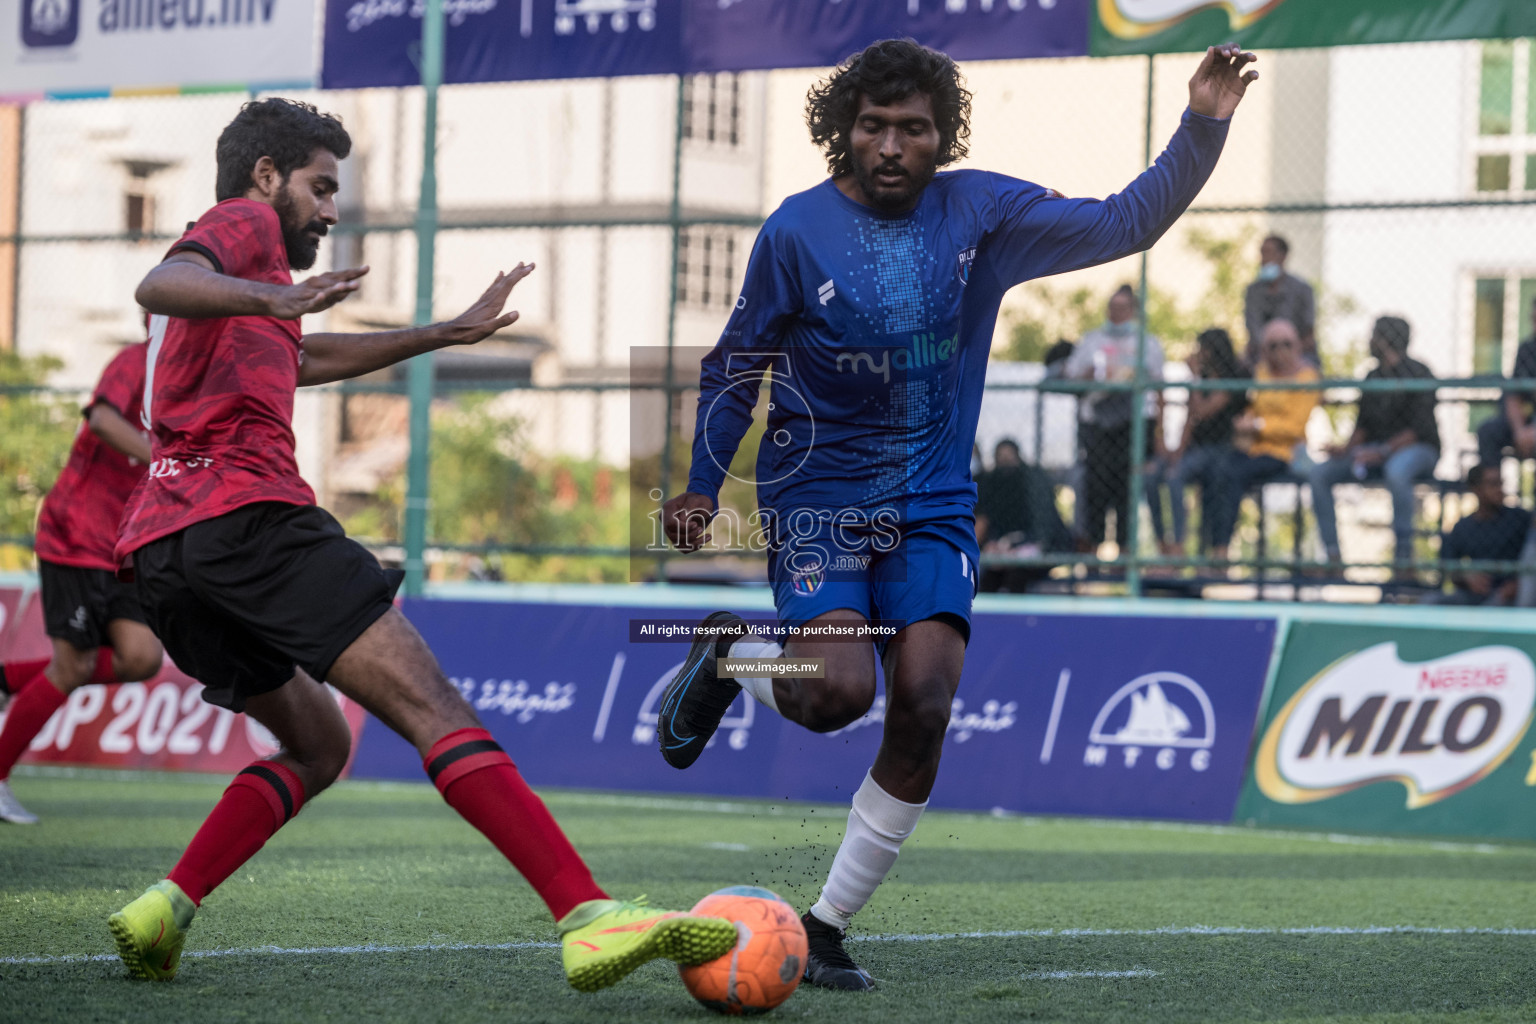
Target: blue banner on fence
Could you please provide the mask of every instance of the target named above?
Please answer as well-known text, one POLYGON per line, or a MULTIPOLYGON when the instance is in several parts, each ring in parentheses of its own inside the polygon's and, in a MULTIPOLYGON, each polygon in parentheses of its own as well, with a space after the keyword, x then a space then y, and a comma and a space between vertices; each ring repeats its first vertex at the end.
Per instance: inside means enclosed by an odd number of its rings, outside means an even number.
MULTIPOLYGON (((933 802, 935 807, 1225 821, 1233 815, 1274 636, 1273 620, 977 615, 933 802)), ((867 717, 834 734, 813 734, 741 697, 696 765, 682 773, 663 763, 656 743, 656 709, 663 687, 687 654, 687 643, 631 643, 632 619, 698 618, 696 609, 407 600, 404 606, 453 679, 532 784, 841 802, 861 783, 880 743, 883 697, 867 717)), ((419 779, 422 767, 414 750, 378 722, 369 722, 351 772, 356 777, 419 779)))
MULTIPOLYGON (((1088 49, 1089 0, 844 0, 443 0, 446 20, 445 82, 455 83, 635 75, 832 65, 877 39, 908 35, 963 60, 1085 55, 1088 49)), ((322 82, 326 89, 417 85, 423 0, 327 0, 322 82)))

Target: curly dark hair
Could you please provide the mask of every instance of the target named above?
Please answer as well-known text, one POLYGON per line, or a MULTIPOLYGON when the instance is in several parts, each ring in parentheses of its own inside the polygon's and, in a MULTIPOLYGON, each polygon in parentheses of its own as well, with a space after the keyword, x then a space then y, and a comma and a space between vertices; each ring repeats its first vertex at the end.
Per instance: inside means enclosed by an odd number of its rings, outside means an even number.
POLYGON ((865 95, 877 105, 888 105, 920 92, 930 97, 941 142, 936 163, 939 168, 967 156, 970 127, 971 96, 954 61, 943 53, 925 47, 910 39, 890 39, 877 42, 844 61, 827 79, 814 85, 806 98, 806 118, 813 142, 825 152, 830 175, 841 176, 853 172, 849 135, 865 95))
POLYGON ((235 118, 222 132, 217 143, 216 200, 242 197, 251 186, 254 167, 262 156, 270 157, 285 181, 294 169, 308 165, 317 149, 327 149, 339 159, 345 159, 350 152, 351 140, 340 119, 307 103, 279 98, 245 103, 235 118))

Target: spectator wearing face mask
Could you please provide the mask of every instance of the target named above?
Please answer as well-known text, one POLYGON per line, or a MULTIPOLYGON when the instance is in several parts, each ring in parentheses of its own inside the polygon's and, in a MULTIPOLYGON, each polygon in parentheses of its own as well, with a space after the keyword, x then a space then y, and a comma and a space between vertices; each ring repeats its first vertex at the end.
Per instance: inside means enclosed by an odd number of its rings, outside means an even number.
MULTIPOLYGON (((1081 499, 1086 509, 1080 525, 1087 545, 1096 545, 1105 539, 1107 513, 1112 507, 1116 513, 1116 541, 1123 550, 1127 540, 1133 402, 1131 392, 1124 390, 1087 391, 1079 401, 1079 444, 1084 473, 1081 499)), ((1106 322, 1085 334, 1066 363, 1064 375, 1069 379, 1108 382, 1127 382, 1134 378, 1138 345, 1138 300, 1132 288, 1125 284, 1108 301, 1106 322)), ((1162 455, 1162 443, 1158 429, 1160 400, 1158 392, 1145 393, 1139 414, 1146 419, 1146 449, 1136 455, 1143 460, 1155 452, 1162 455)), ((1160 381, 1163 376, 1164 353, 1160 340, 1148 333, 1142 362, 1146 381, 1160 381)))
POLYGON ((1257 277, 1248 287, 1245 294, 1244 314, 1248 337, 1246 360, 1250 366, 1258 365, 1262 357, 1260 346, 1265 325, 1277 319, 1287 321, 1295 326, 1301 343, 1301 358, 1310 365, 1319 366, 1314 332, 1315 324, 1315 301, 1313 289, 1307 282, 1286 272, 1285 265, 1289 250, 1288 242, 1280 235, 1272 235, 1263 240, 1260 250, 1261 266, 1257 277))

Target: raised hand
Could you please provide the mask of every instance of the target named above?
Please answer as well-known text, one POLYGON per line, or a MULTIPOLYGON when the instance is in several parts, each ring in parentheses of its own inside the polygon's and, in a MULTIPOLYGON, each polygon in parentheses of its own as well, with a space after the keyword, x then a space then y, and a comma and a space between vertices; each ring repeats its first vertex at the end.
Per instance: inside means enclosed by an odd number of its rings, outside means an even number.
POLYGON ((366 266, 317 274, 293 285, 279 288, 268 301, 271 316, 281 319, 297 319, 307 314, 319 312, 332 307, 360 288, 360 280, 370 269, 366 266))
POLYGON ((499 273, 481 297, 463 313, 445 325, 451 339, 448 344, 473 344, 518 320, 518 311, 501 312, 514 286, 535 269, 535 264, 519 262, 511 271, 499 273))
POLYGON ((1227 43, 1209 48, 1189 83, 1190 107, 1194 112, 1220 119, 1230 118, 1245 94, 1247 86, 1259 78, 1257 70, 1242 71, 1244 67, 1257 59, 1253 53, 1243 51, 1237 43, 1227 43))

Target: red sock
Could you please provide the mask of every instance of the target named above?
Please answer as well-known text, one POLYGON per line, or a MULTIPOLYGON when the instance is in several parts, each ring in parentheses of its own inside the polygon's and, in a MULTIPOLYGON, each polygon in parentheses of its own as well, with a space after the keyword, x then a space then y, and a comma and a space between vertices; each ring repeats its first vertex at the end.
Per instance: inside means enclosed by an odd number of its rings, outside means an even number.
POLYGON ((19 694, 31 681, 35 676, 41 673, 51 661, 51 657, 42 659, 13 661, 0 664, 0 686, 12 694, 19 694))
POLYGON ((259 760, 238 773, 168 876, 197 904, 259 850, 270 837, 301 809, 305 795, 303 785, 296 775, 280 763, 259 760))
POLYGON ((92 684, 110 684, 120 682, 115 673, 113 663, 114 652, 112 648, 105 646, 98 648, 97 664, 88 682, 92 684))
POLYGON ((0 730, 0 781, 7 779, 13 766, 33 739, 67 698, 39 671, 25 688, 14 694, 8 708, 4 726, 0 730))
POLYGON ((448 804, 491 841, 536 890, 558 921, 583 901, 607 898, 542 801, 530 790, 508 755, 483 728, 466 728, 447 734, 429 750, 423 765, 448 804))

